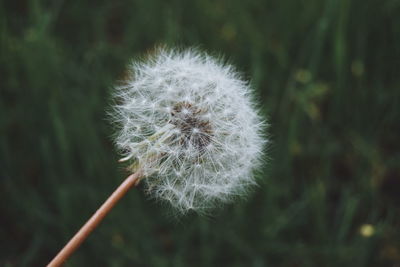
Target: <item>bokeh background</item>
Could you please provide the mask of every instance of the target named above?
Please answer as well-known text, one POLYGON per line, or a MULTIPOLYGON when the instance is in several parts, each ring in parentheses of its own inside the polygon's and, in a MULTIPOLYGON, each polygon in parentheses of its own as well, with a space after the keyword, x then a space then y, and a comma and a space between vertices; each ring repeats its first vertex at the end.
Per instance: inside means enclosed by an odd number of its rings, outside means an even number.
POLYGON ((114 130, 105 115, 111 103, 112 85, 121 77, 128 61, 153 49, 155 45, 196 46, 212 53, 225 55, 256 88, 260 104, 271 125, 268 131, 272 142, 268 150, 268 162, 259 175, 259 186, 248 199, 220 209, 211 216, 188 215, 177 219, 167 207, 148 200, 141 190, 131 190, 65 266, 400 266, 400 0, 248 0, 179 0, 117 1, 18 0, 0 2, 0 266, 44 266, 126 176, 111 139, 114 130))

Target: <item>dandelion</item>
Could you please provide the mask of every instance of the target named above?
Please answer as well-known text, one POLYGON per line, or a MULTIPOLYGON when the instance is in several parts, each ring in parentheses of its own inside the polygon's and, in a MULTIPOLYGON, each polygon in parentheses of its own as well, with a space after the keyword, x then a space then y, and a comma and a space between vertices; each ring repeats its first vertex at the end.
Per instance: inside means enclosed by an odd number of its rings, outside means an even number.
POLYGON ((183 213, 192 210, 203 212, 220 203, 228 202, 236 197, 244 194, 250 186, 255 184, 252 171, 260 164, 260 157, 265 141, 261 133, 264 125, 254 105, 248 83, 242 80, 232 66, 221 64, 218 60, 194 50, 188 50, 181 52, 161 49, 142 62, 133 62, 130 66, 128 76, 122 85, 117 88, 116 97, 119 103, 116 107, 113 118, 119 126, 119 131, 116 137, 116 143, 123 155, 122 161, 131 161, 130 169, 133 173, 140 169, 144 172, 143 180, 147 193, 154 198, 166 201, 183 213))
POLYGON ((143 61, 132 63, 129 68, 128 76, 121 85, 116 88, 115 98, 117 103, 112 114, 112 120, 119 126, 115 141, 122 155, 121 162, 129 162, 129 170, 132 174, 127 178, 58 254, 48 266, 60 266, 86 238, 128 190, 142 181, 148 194, 156 199, 166 201, 183 214, 191 210, 203 213, 221 203, 226 203, 246 193, 251 186, 255 184, 254 171, 261 163, 262 150, 266 141, 262 133, 265 125, 258 112, 251 96, 251 88, 232 67, 194 49, 183 51, 160 49, 143 61))
POLYGON ((374 236, 375 231, 375 227, 373 225, 369 224, 363 224, 360 228, 360 233, 362 236, 367 238, 372 236, 373 234, 374 236))

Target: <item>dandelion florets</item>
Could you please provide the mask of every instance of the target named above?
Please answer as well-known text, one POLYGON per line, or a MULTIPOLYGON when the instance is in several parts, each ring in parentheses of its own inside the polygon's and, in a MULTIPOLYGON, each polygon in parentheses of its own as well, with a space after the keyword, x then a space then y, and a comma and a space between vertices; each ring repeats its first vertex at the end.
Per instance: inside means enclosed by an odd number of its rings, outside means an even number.
POLYGON ((260 165, 263 147, 266 141, 262 133, 265 125, 256 108, 251 96, 252 91, 248 83, 242 80, 232 66, 222 63, 206 54, 191 50, 179 52, 171 50, 160 49, 145 60, 131 63, 128 75, 122 85, 116 88, 116 97, 118 101, 112 118, 120 125, 115 142, 123 155, 123 160, 131 161, 130 170, 134 172, 140 169, 144 174, 144 182, 147 193, 157 199, 165 200, 184 213, 190 210, 203 211, 213 207, 219 203, 229 202, 237 196, 243 195, 254 183, 254 169, 260 165))

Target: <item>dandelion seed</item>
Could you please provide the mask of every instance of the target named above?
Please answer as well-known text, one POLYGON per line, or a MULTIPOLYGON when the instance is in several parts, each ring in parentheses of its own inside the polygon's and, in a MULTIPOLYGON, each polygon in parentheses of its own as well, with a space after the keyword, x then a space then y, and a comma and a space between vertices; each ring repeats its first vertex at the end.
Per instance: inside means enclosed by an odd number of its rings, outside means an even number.
POLYGON ((205 54, 193 50, 179 51, 161 49, 142 62, 133 62, 130 66, 130 76, 123 86, 117 88, 116 96, 121 104, 115 107, 114 119, 119 125, 119 131, 116 138, 116 143, 123 155, 123 160, 131 160, 131 170, 136 171, 139 167, 145 174, 144 183, 148 194, 157 199, 166 201, 183 213, 189 210, 204 211, 219 203, 228 202, 237 196, 243 195, 251 185, 255 184, 253 173, 254 169, 259 166, 263 147, 266 141, 262 134, 264 124, 251 97, 251 89, 246 81, 242 81, 231 65, 225 65, 205 54))

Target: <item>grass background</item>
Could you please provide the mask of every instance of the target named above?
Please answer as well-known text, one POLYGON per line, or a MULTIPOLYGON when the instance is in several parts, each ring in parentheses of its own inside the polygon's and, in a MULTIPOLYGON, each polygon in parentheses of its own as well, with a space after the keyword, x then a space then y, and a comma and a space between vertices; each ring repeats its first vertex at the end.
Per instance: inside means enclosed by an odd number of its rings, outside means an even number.
POLYGON ((116 162, 118 158, 111 140, 113 129, 106 119, 105 110, 110 104, 111 87, 120 76, 130 58, 140 55, 160 44, 172 46, 199 46, 205 50, 226 55, 252 82, 258 93, 260 103, 271 124, 269 131, 272 141, 269 151, 270 159, 259 178, 260 186, 247 200, 227 206, 210 217, 189 216, 176 220, 164 206, 146 199, 141 190, 132 190, 72 257, 66 266, 400 266, 400 1, 396 0, 265 0, 211 0, 107 1, 20 0, 0 1, 0 266, 44 266, 127 174, 116 162))

